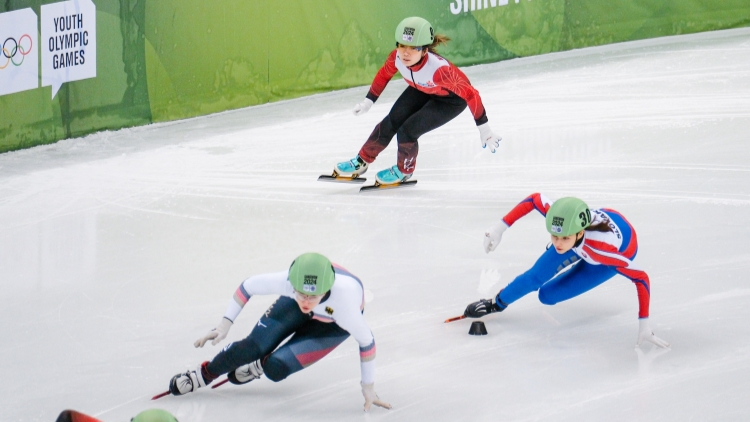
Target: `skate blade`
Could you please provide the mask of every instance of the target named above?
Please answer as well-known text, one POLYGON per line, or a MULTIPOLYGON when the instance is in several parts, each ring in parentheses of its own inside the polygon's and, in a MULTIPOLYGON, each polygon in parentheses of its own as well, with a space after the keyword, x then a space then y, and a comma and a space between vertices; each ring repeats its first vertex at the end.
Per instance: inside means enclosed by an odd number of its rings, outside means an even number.
POLYGON ((215 389, 228 382, 229 380, 229 378, 227 378, 219 382, 211 387, 213 389, 215 389))
POLYGON ((464 315, 460 315, 462 316, 459 316, 451 318, 445 320, 444 323, 448 323, 464 319, 467 317, 464 315))
POLYGON ((168 389, 168 391, 155 395, 151 400, 156 400, 171 394, 171 393, 168 389))
POLYGON ((357 176, 353 177, 340 176, 335 174, 333 175, 319 175, 318 181, 328 182, 345 183, 363 183, 368 179, 357 176))
POLYGON ((416 184, 418 180, 410 180, 408 181, 399 183, 389 184, 381 184, 376 181, 375 184, 367 186, 360 187, 360 192, 365 192, 369 191, 391 189, 412 186, 416 184))
POLYGON ((82 413, 74 410, 63 410, 60 414, 56 420, 56 422, 102 422, 101 420, 82 413))

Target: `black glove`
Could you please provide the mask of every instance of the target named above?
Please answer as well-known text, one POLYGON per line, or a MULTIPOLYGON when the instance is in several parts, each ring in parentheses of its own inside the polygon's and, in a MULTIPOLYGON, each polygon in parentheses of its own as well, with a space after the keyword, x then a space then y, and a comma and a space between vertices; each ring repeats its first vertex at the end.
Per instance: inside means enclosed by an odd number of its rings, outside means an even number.
POLYGON ((494 299, 482 299, 478 301, 470 304, 469 304, 464 312, 464 316, 471 318, 479 318, 488 314, 496 312, 500 312, 505 309, 497 305, 494 299))

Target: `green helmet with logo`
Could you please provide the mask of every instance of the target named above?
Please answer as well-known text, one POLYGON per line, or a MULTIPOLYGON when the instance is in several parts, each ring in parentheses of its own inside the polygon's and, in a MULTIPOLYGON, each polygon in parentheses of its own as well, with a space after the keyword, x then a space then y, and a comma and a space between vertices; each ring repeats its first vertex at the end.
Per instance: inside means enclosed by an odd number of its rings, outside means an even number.
POLYGON ((295 290, 301 293, 309 295, 323 295, 333 287, 335 276, 332 264, 326 257, 317 253, 305 253, 295 259, 290 268, 288 278, 295 290))
POLYGON ((589 226, 591 222, 591 214, 587 204, 578 198, 570 197, 566 197, 558 200, 553 203, 546 215, 546 224, 547 230, 550 234, 561 237, 573 235, 583 230, 589 226))
POLYGON ((400 22, 396 28, 395 37, 396 42, 403 45, 417 47, 431 45, 434 39, 434 32, 430 23, 426 20, 420 17, 408 17, 400 22))
POLYGON ((137 415, 131 419, 131 422, 177 422, 177 419, 173 415, 166 411, 161 409, 150 409, 142 412, 137 415))

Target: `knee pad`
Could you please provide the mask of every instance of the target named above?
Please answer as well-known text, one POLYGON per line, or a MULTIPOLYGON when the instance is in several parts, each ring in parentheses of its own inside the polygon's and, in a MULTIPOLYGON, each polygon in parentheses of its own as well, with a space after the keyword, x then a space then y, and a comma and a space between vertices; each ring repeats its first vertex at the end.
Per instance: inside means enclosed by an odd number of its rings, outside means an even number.
POLYGON ((286 364, 280 359, 272 355, 263 362, 263 366, 264 372, 267 378, 274 382, 278 382, 284 379, 290 375, 290 370, 286 364))

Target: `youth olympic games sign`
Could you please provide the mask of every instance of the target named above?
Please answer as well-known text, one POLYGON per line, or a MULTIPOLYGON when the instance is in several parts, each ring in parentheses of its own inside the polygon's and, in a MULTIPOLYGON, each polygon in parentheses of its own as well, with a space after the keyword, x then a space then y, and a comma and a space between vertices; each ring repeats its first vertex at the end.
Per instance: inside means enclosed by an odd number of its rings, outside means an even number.
POLYGON ((63 83, 96 77, 96 8, 91 0, 72 0, 41 6, 42 74, 42 86, 51 86, 53 99, 63 83))
POLYGON ((39 28, 37 16, 31 8, 8 12, 0 14, 0 95, 4 95, 39 88, 39 53, 41 49, 42 65, 41 69, 42 86, 51 86, 53 99, 63 83, 96 77, 96 7, 91 0, 72 0, 41 6, 41 39, 38 38, 39 28))

